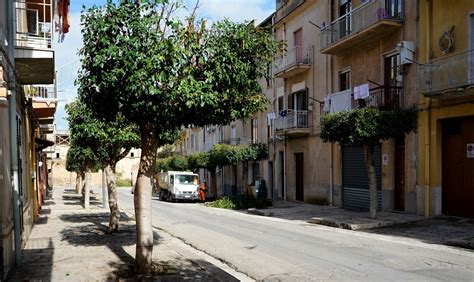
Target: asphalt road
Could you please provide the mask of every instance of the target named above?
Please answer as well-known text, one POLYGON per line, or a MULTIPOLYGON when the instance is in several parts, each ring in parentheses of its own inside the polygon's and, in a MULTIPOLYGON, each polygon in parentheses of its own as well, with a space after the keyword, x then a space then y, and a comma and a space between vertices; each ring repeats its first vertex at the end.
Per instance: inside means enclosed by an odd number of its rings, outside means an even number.
MULTIPOLYGON (((395 237, 351 231, 310 224, 304 222, 256 216, 233 211, 205 207, 199 204, 161 202, 155 197, 152 204, 153 212, 153 225, 166 231, 196 248, 205 252, 253 278, 259 280, 426 280, 455 281, 474 281, 474 252, 444 246, 402 241, 395 237)), ((133 213, 133 196, 129 190, 120 189, 119 194, 119 208, 133 213)))

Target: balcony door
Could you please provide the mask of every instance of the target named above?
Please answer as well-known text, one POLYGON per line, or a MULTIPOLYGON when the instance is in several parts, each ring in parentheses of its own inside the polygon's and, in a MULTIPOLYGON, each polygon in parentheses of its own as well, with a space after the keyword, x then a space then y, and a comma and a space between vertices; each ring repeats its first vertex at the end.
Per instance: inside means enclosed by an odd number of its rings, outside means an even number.
POLYGON ((302 46, 303 37, 302 39, 302 28, 301 28, 294 32, 294 40, 295 58, 295 62, 298 63, 302 63, 303 59, 302 46))
POLYGON ((391 107, 396 106, 399 100, 398 93, 399 92, 395 90, 398 86, 398 82, 397 78, 400 71, 400 56, 397 52, 397 54, 393 54, 385 57, 384 60, 384 91, 382 97, 382 101, 376 101, 383 107, 391 107))
POLYGON ((307 127, 308 117, 307 119, 308 101, 308 96, 307 91, 308 90, 304 89, 291 94, 292 96, 293 107, 295 112, 294 115, 295 119, 294 122, 295 122, 294 126, 298 128, 303 128, 307 127))
POLYGON ((340 21, 339 25, 340 29, 340 38, 342 38, 350 34, 351 32, 351 15, 349 14, 351 11, 351 0, 340 0, 339 7, 339 17, 340 21))

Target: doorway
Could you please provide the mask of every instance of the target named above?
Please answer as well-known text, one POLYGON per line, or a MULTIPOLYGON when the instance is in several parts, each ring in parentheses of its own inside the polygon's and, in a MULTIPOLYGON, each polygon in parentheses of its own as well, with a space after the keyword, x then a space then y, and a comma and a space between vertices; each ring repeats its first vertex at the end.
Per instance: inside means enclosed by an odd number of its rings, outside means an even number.
POLYGON ((472 153, 474 149, 474 116, 464 118, 458 118, 443 120, 442 126, 442 213, 448 215, 474 218, 474 209, 471 207, 474 202, 474 179, 471 174, 474 170, 474 154, 472 153))
POLYGON ((295 165, 296 195, 296 200, 299 201, 304 201, 304 158, 303 153, 295 153, 295 165))
POLYGON ((395 159, 394 157, 395 165, 395 176, 394 199, 395 201, 394 206, 395 210, 401 211, 405 211, 405 142, 404 137, 396 138, 395 145, 395 159))
POLYGON ((303 62, 302 41, 303 40, 302 33, 302 28, 301 28, 294 32, 294 39, 295 57, 295 61, 297 64, 303 62))

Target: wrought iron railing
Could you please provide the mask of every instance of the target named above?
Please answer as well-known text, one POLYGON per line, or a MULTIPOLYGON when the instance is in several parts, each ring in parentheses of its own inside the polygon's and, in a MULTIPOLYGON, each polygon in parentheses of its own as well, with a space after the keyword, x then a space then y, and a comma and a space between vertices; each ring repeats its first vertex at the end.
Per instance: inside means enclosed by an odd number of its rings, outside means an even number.
POLYGON ((321 30, 321 50, 341 40, 350 35, 358 32, 368 27, 373 24, 383 20, 403 21, 403 0, 369 0, 362 4, 358 7, 346 14, 340 17, 321 30))
POLYGON ((402 88, 400 87, 387 87, 381 86, 374 88, 370 89, 369 93, 369 97, 365 99, 351 100, 352 104, 352 109, 364 107, 373 107, 384 110, 385 109, 391 109, 396 108, 400 106, 400 95, 402 88))
POLYGON ((298 110, 288 109, 280 112, 278 117, 274 121, 275 130, 280 131, 278 130, 283 130, 303 128, 309 128, 309 111, 305 110, 298 110))
POLYGON ((275 75, 282 71, 296 65, 310 65, 312 60, 312 48, 310 47, 296 46, 287 50, 286 54, 282 55, 282 56, 275 59, 275 75))
POLYGON ((283 4, 279 7, 277 7, 277 10, 275 14, 275 23, 279 22, 286 17, 292 12, 306 1, 307 0, 285 0, 284 4, 283 4))
MULTIPOLYGON (((337 112, 345 110, 356 109, 366 107, 373 107, 377 108, 381 110, 388 110, 400 107, 400 98, 402 90, 402 87, 390 87, 380 86, 369 90, 369 96, 364 99, 359 99, 355 100, 352 90, 347 90, 331 94, 326 102, 329 104, 325 106, 324 101, 320 106, 320 113, 321 117, 331 112, 337 112), (334 95, 350 95, 350 104, 342 101, 349 101, 345 99, 337 99, 338 103, 344 103, 341 105, 330 105, 335 102, 331 100, 334 95)), ((349 99, 349 96, 346 97, 349 99)))
POLYGON ((56 93, 54 85, 26 85, 24 89, 25 95, 28 97, 42 98, 49 99, 57 99, 57 93, 56 93))
POLYGON ((221 144, 226 144, 235 146, 237 145, 241 145, 250 144, 250 140, 249 140, 245 138, 232 138, 228 139, 225 139, 218 142, 221 144))
POLYGON ((460 88, 474 84, 474 50, 468 50, 468 51, 461 53, 433 60, 426 64, 420 65, 418 67, 418 85, 420 93, 423 94, 438 93, 460 88))
POLYGON ((53 7, 52 0, 23 1, 15 0, 14 2, 15 16, 15 46, 20 47, 24 47, 38 49, 51 49, 53 45, 51 45, 53 33, 53 23, 52 19, 53 15, 53 7))

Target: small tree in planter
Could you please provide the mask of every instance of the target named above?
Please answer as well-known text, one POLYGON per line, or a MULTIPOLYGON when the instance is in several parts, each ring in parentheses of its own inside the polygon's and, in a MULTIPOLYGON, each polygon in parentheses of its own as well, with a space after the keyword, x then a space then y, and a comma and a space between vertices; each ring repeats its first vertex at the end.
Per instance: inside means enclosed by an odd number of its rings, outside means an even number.
POLYGON ((415 130, 417 126, 418 111, 414 109, 396 109, 388 111, 382 111, 371 107, 328 114, 322 117, 321 124, 321 138, 326 142, 337 142, 343 146, 363 146, 365 157, 365 161, 369 180, 370 198, 370 218, 376 218, 377 206, 377 199, 375 165, 373 157, 374 149, 374 145, 378 144, 381 140, 386 140, 391 138, 402 137, 410 132, 415 130))

